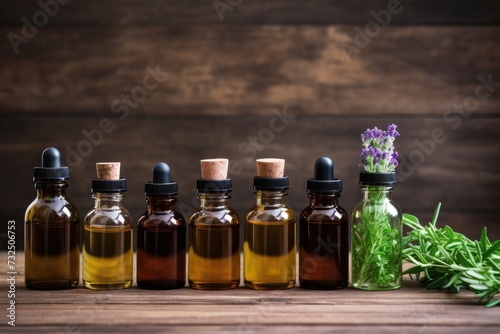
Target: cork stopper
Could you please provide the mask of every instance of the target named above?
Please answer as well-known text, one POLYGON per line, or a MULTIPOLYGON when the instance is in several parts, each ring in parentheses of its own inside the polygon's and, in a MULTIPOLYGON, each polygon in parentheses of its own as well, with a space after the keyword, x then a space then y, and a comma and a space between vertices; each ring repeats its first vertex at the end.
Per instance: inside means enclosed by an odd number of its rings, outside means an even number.
POLYGON ((223 180, 227 179, 228 167, 228 159, 222 158, 218 158, 216 159, 206 159, 200 160, 201 166, 201 179, 208 180, 223 180))
POLYGON ((120 162, 105 162, 101 163, 96 163, 97 175, 97 179, 102 180, 119 180, 120 178, 120 162))
POLYGON ((266 159, 256 159, 257 169, 257 176, 264 178, 282 178, 284 174, 285 159, 266 158, 266 159))

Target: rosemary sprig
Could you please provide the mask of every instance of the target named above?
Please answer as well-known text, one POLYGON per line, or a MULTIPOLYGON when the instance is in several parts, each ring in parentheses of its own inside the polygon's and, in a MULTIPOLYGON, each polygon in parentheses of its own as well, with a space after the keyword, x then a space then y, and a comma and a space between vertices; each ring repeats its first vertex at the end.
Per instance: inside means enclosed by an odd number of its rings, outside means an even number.
POLYGON ((417 217, 407 214, 403 214, 403 223, 412 229, 403 239, 403 259, 415 265, 407 270, 402 274, 409 274, 411 279, 419 279, 426 284, 427 289, 451 289, 457 292, 462 288, 466 288, 474 292, 478 298, 478 302, 486 300, 486 307, 492 307, 500 304, 500 299, 495 299, 496 294, 500 293, 500 240, 492 242, 488 239, 486 227, 482 230, 481 239, 472 241, 462 234, 455 232, 448 226, 441 228, 436 227, 437 220, 442 203, 438 203, 432 221, 426 226, 421 225, 417 217))

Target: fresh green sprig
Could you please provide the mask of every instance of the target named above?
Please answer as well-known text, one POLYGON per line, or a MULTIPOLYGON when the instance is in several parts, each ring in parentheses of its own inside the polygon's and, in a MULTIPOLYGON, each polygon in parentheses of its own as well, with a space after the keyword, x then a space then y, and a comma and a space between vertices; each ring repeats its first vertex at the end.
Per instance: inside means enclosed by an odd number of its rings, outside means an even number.
POLYGON ((425 283, 428 289, 451 289, 457 292, 462 288, 466 288, 474 292, 478 298, 478 302, 486 300, 486 307, 500 305, 500 299, 495 299, 496 294, 500 293, 500 240, 492 242, 488 239, 486 227, 483 229, 480 240, 473 241, 462 234, 455 232, 448 226, 441 228, 436 227, 437 220, 442 203, 438 203, 432 221, 426 226, 421 225, 417 217, 407 214, 403 214, 403 223, 412 229, 403 239, 403 259, 415 265, 402 273, 409 274, 411 278, 419 279, 425 283))
POLYGON ((401 253, 401 240, 400 231, 392 225, 391 218, 388 212, 385 190, 381 187, 377 186, 369 186, 368 195, 369 201, 365 204, 361 213, 361 218, 364 223, 353 224, 352 231, 352 251, 353 255, 352 260, 352 278, 353 286, 368 289, 392 289, 399 286, 401 281, 402 262, 401 253))

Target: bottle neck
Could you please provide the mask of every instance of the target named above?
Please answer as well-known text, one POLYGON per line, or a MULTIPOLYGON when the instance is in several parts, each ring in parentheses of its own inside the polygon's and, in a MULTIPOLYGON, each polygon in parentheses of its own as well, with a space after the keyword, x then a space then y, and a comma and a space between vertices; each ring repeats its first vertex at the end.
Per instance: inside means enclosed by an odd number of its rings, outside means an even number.
POLYGON ((392 192, 394 188, 395 187, 389 186, 379 186, 371 185, 369 186, 362 186, 360 187, 364 201, 384 201, 386 200, 391 201, 392 199, 392 192))
POLYGON ((326 208, 337 207, 338 205, 338 199, 340 196, 340 194, 328 193, 309 193, 310 202, 310 206, 312 207, 321 208, 326 208))
POLYGON ((37 191, 37 198, 42 199, 40 198, 66 197, 66 189, 68 186, 65 181, 57 180, 50 180, 48 181, 39 181, 35 183, 35 187, 37 191))
POLYGON ((177 200, 175 196, 147 196, 148 210, 149 213, 155 212, 166 211, 174 211, 176 208, 176 204, 177 200))
POLYGON ((120 207, 121 207, 123 198, 125 197, 125 194, 120 192, 114 193, 105 193, 97 192, 92 196, 95 200, 95 204, 94 208, 97 209, 116 209, 120 207))
POLYGON ((287 192, 283 190, 284 191, 263 191, 259 190, 254 193, 254 195, 256 199, 256 204, 262 206, 283 206, 286 204, 285 201, 285 197, 287 196, 287 192))
POLYGON ((202 209, 219 209, 228 208, 229 206, 229 199, 231 198, 228 193, 199 193, 198 197, 200 201, 200 205, 202 209))

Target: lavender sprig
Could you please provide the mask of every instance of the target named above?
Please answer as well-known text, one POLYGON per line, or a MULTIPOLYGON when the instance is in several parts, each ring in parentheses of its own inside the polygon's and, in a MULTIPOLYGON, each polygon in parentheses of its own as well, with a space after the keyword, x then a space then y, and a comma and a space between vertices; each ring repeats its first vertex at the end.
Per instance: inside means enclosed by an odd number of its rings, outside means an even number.
POLYGON ((361 136, 363 147, 361 155, 361 160, 363 167, 366 172, 377 173, 377 172, 381 173, 394 172, 396 167, 398 166, 398 152, 394 151, 394 140, 399 134, 396 130, 397 126, 394 124, 390 124, 386 132, 375 127, 372 129, 367 129, 361 136))

